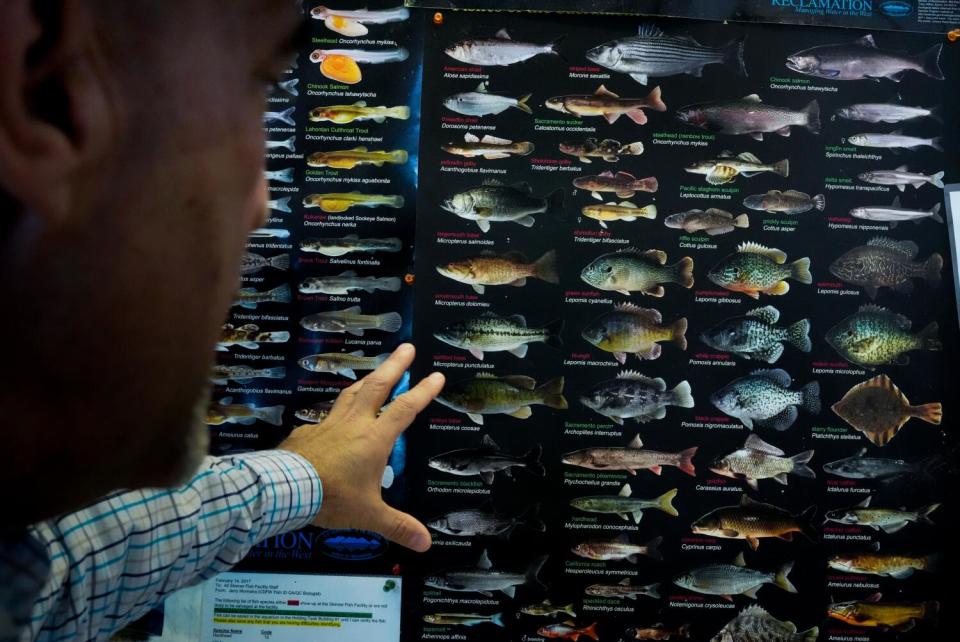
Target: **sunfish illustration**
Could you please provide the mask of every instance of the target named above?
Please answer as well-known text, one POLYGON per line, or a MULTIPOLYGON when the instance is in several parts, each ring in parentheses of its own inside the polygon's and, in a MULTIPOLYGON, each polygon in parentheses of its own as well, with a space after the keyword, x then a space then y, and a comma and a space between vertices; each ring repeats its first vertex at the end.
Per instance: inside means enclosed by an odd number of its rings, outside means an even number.
POLYGON ((879 288, 886 287, 904 294, 913 293, 913 279, 923 279, 932 289, 940 284, 943 259, 940 254, 934 253, 922 261, 915 261, 919 248, 913 241, 899 241, 886 237, 875 237, 866 244, 849 250, 833 262, 829 267, 830 273, 848 283, 862 287, 872 299, 876 298, 879 288))

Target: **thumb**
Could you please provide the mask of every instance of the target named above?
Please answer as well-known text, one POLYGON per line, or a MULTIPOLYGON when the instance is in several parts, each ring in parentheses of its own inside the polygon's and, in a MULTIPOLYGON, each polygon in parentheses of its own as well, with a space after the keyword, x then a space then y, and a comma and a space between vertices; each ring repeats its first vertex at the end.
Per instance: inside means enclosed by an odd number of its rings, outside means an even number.
POLYGON ((431 537, 426 527, 413 516, 395 509, 384 503, 375 519, 375 523, 371 529, 381 534, 391 541, 417 552, 424 552, 430 548, 432 542, 431 537))

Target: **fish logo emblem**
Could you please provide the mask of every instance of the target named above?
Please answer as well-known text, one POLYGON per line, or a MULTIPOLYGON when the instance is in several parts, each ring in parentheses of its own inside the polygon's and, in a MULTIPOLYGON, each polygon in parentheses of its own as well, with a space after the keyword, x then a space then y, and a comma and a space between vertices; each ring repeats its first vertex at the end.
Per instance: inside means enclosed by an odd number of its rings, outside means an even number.
POLYGON ((879 9, 885 15, 891 17, 904 17, 908 15, 913 11, 913 7, 911 3, 904 0, 888 0, 881 3, 879 9))

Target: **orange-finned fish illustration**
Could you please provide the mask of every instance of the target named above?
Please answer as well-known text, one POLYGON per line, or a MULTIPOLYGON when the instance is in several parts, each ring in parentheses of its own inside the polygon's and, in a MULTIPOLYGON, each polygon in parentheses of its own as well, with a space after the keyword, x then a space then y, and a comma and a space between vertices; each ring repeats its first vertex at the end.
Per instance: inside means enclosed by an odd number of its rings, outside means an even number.
POLYGON ((596 631, 597 621, 586 627, 578 627, 574 621, 570 620, 564 622, 545 626, 538 629, 537 634, 545 638, 554 639, 570 640, 572 642, 577 642, 581 636, 589 637, 594 640, 600 640, 596 631))
POLYGON ((882 593, 877 593, 863 600, 829 604, 827 611, 828 616, 854 626, 868 628, 894 629, 900 632, 905 632, 913 629, 918 621, 934 620, 937 616, 940 606, 939 601, 913 602, 882 602, 882 593))
POLYGON ((850 389, 843 398, 832 406, 832 410, 855 429, 865 435, 875 446, 884 446, 890 442, 909 419, 915 417, 933 425, 940 425, 942 418, 942 405, 938 402, 912 406, 907 398, 886 374, 881 374, 850 389))

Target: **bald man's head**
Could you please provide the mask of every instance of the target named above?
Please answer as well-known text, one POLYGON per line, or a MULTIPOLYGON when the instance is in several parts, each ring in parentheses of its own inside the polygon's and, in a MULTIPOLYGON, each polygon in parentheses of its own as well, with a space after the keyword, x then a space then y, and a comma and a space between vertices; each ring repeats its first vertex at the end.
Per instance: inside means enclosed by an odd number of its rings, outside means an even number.
POLYGON ((292 35, 299 31, 301 18, 292 0, 161 2, 142 0, 10 0, 0 4, 0 289, 0 334, 6 338, 0 378, 0 436, 10 457, 0 468, 0 503, 9 508, 14 527, 66 509, 115 488, 174 483, 195 464, 206 434, 196 412, 203 403, 217 335, 238 283, 239 265, 249 228, 258 226, 265 212, 262 115, 265 89, 288 66, 292 35))

